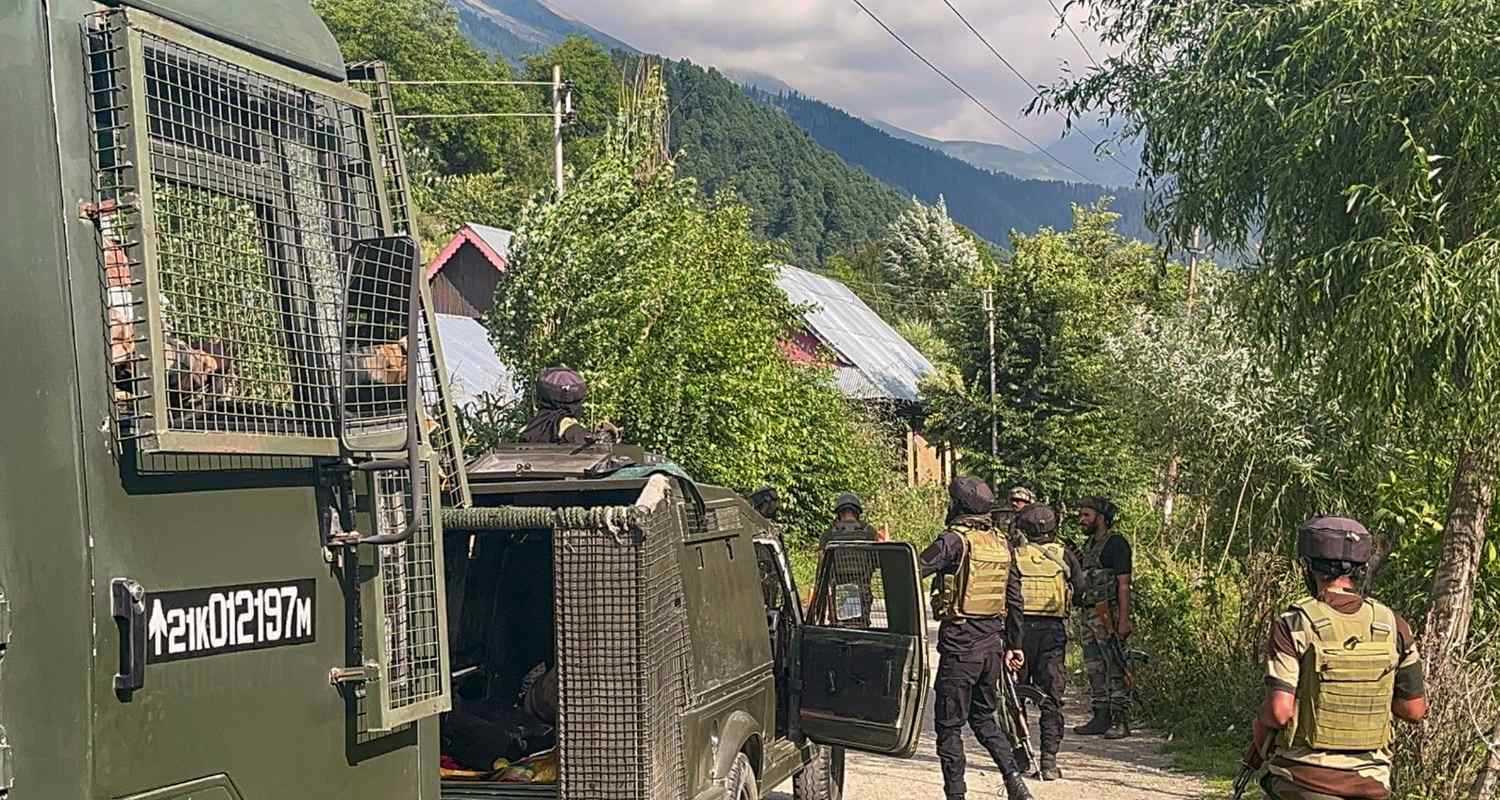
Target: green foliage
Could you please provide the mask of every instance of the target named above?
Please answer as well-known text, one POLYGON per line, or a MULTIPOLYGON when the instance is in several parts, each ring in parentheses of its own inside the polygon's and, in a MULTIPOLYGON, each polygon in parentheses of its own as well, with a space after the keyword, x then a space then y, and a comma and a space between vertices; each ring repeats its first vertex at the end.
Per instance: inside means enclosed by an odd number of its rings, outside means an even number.
MULTIPOLYGON (((460 35, 453 10, 442 0, 314 0, 313 6, 333 33, 347 61, 379 60, 386 64, 393 80, 421 80, 472 81, 509 80, 512 76, 508 66, 487 57, 460 35)), ((526 156, 524 119, 416 119, 403 123, 403 139, 420 143, 430 150, 438 168, 445 173, 485 172, 512 166, 526 156)), ((402 114, 465 114, 521 111, 525 105, 521 92, 510 86, 459 85, 455 86, 395 86, 395 103, 402 114)))
POLYGON ((1217 243, 1238 243, 1259 237, 1258 323, 1290 363, 1323 353, 1331 367, 1318 375, 1324 388, 1375 428, 1406 412, 1405 424, 1435 424, 1461 418, 1467 435, 1490 421, 1500 387, 1500 283, 1491 280, 1500 242, 1500 103, 1500 49, 1494 47, 1495 0, 1405 0, 1377 5, 1331 0, 1294 4, 1246 4, 1222 0, 1189 4, 1159 4, 1136 0, 1084 0, 1105 41, 1124 51, 1108 68, 1054 88, 1047 103, 1080 115, 1099 110, 1125 119, 1131 133, 1145 132, 1144 168, 1151 184, 1153 214, 1179 242, 1197 225, 1217 243))
MULTIPOLYGON (((932 293, 941 293, 954 288, 980 270, 979 247, 950 219, 944 199, 940 195, 935 205, 929 207, 916 199, 887 230, 881 253, 881 264, 888 280, 906 290, 917 289, 932 293)), ((940 312, 939 307, 933 306, 918 312, 914 310, 908 316, 937 316, 940 312)))
POLYGON ((699 478, 747 491, 764 482, 781 487, 793 538, 807 541, 827 521, 829 499, 842 491, 873 492, 891 464, 889 448, 833 387, 830 373, 792 365, 780 354, 778 343, 799 317, 773 279, 769 248, 750 236, 749 211, 738 204, 705 202, 692 181, 677 178, 671 166, 641 171, 643 148, 626 149, 625 133, 641 115, 649 119, 665 97, 649 89, 632 97, 636 104, 620 117, 606 155, 587 168, 561 200, 528 206, 518 229, 511 270, 500 285, 489 324, 498 353, 521 376, 531 376, 547 365, 564 364, 583 370, 591 385, 589 413, 618 423, 630 440, 670 456, 699 478))
POLYGON ((814 265, 874 237, 901 212, 902 199, 896 192, 858 169, 852 168, 818 144, 783 115, 752 100, 720 73, 685 62, 670 62, 665 72, 672 99, 671 116, 672 150, 681 154, 678 167, 684 176, 695 178, 708 195, 736 196, 752 210, 752 230, 763 237, 782 241, 788 258, 801 265, 814 265))
POLYGON ((1142 489, 1152 470, 1132 451, 1133 440, 1128 434, 1128 410, 1113 401, 1119 377, 1107 346, 1112 333, 1122 330, 1137 313, 1161 303, 1166 288, 1160 274, 1161 256, 1153 247, 1125 240, 1115 229, 1118 216, 1098 207, 1076 209, 1073 229, 1015 236, 1012 259, 995 273, 997 403, 992 411, 988 397, 989 359, 985 312, 977 301, 987 276, 977 275, 956 295, 969 301, 951 303, 952 312, 939 325, 952 349, 959 374, 936 374, 923 388, 929 403, 928 428, 974 453, 975 467, 1001 483, 1026 481, 1057 502, 1096 492, 1122 497, 1142 489), (998 419, 999 461, 988 463, 990 413, 998 419))
POLYGON ((931 148, 895 138, 864 121, 821 102, 796 93, 775 94, 752 88, 744 90, 757 102, 782 111, 788 119, 842 159, 904 193, 931 204, 946 196, 953 218, 991 242, 1006 244, 1012 231, 1033 232, 1045 228, 1064 228, 1070 223, 1072 206, 1097 203, 1103 195, 1114 195, 1116 207, 1123 212, 1119 228, 1130 237, 1146 239, 1152 238, 1144 223, 1144 194, 1131 188, 1108 188, 1079 181, 1079 176, 1068 172, 1059 180, 1029 180, 976 167, 931 148))
POLYGON ((293 400, 292 366, 271 266, 266 259, 259 218, 254 206, 230 195, 156 179, 153 195, 158 231, 158 255, 163 322, 173 334, 194 347, 213 342, 225 346, 234 363, 237 396, 253 402, 288 404, 293 400))

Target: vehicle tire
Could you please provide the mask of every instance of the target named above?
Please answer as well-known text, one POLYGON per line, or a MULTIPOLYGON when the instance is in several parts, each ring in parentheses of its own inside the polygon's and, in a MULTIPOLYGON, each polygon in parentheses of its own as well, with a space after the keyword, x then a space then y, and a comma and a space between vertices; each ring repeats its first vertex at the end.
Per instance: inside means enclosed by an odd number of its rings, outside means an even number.
POLYGON ((815 758, 794 778, 793 795, 796 800, 842 800, 845 766, 845 750, 841 747, 825 747, 819 746, 815 758))
POLYGON ((759 800, 760 796, 756 776, 748 757, 743 753, 738 753, 726 779, 726 800, 759 800))

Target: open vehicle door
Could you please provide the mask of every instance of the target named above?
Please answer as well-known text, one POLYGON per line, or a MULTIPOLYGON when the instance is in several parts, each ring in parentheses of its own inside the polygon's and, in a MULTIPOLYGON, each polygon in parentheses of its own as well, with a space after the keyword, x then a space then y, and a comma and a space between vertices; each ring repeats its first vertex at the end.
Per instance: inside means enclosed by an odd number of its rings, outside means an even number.
POLYGON ((925 608, 922 602, 916 549, 908 543, 833 543, 823 553, 814 596, 801 637, 801 676, 800 721, 802 732, 815 742, 885 755, 910 757, 916 750, 929 681, 927 658, 925 608))

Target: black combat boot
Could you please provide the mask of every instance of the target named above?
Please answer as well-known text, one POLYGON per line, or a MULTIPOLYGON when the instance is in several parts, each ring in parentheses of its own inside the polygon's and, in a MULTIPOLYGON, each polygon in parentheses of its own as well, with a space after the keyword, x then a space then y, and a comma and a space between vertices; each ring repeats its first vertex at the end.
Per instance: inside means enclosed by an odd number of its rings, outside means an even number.
POLYGON ((1128 738, 1131 734, 1130 725, 1128 715, 1124 712, 1117 711, 1112 714, 1112 718, 1107 730, 1103 735, 1103 738, 1109 740, 1118 740, 1128 738))
POLYGON ((1041 757, 1040 778, 1045 781, 1061 780, 1062 774, 1057 764, 1057 755, 1045 753, 1041 757))
POLYGON ((1007 800, 1034 800, 1033 797, 1025 783, 1022 775, 1018 773, 1005 778, 1005 796, 1007 800))
POLYGON ((1073 728, 1073 734, 1083 736, 1092 736, 1104 734, 1111 728, 1111 719, 1107 708, 1096 706, 1093 709, 1093 716, 1089 722, 1073 728))

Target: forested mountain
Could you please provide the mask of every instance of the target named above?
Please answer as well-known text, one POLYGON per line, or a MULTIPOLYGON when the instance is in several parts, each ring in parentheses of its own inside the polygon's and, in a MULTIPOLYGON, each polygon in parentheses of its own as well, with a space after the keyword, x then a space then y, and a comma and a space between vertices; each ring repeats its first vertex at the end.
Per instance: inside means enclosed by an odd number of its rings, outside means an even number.
POLYGON ((900 194, 820 146, 782 114, 747 97, 738 85, 719 73, 685 62, 669 62, 664 66, 673 109, 671 128, 673 150, 681 153, 680 173, 696 178, 710 195, 730 188, 753 209, 755 229, 769 238, 785 240, 793 262, 811 266, 862 242, 880 237, 889 223, 905 208, 900 194))
POLYGON ((1118 230, 1130 237, 1149 238, 1144 223, 1144 195, 1129 188, 1107 188, 1094 184, 1022 179, 1011 175, 983 170, 945 154, 914 143, 898 139, 838 109, 797 93, 771 93, 751 87, 744 90, 753 100, 779 111, 823 146, 882 181, 930 203, 943 196, 954 219, 992 242, 1006 244, 1011 230, 1030 232, 1046 226, 1064 230, 1072 224, 1072 205, 1088 205, 1105 196, 1114 197, 1111 208, 1122 215, 1118 230))
POLYGON ((558 14, 538 0, 448 0, 458 15, 460 29, 469 40, 484 50, 500 55, 513 64, 519 65, 528 57, 541 53, 559 44, 570 36, 582 36, 596 42, 608 51, 636 52, 634 48, 623 42, 580 22, 558 14))
MULTIPOLYGON (((868 124, 892 137, 944 153, 981 169, 1000 172, 1027 179, 1056 180, 1078 180, 1076 176, 1045 156, 1037 153, 1029 153, 1001 145, 974 141, 945 141, 926 136, 877 120, 867 120, 868 124)), ((777 94, 782 93, 768 87, 759 87, 777 94)), ((1089 174, 1082 164, 1079 169, 1089 174)))

